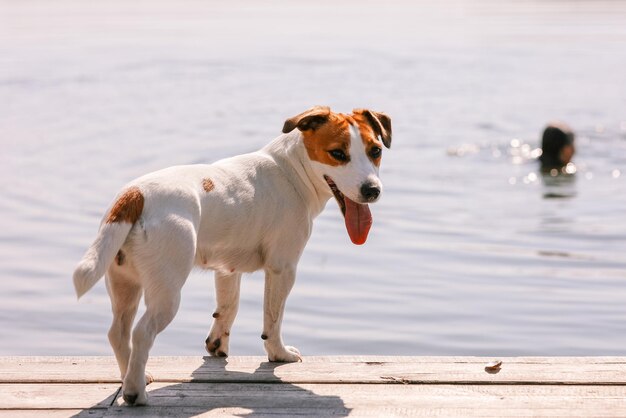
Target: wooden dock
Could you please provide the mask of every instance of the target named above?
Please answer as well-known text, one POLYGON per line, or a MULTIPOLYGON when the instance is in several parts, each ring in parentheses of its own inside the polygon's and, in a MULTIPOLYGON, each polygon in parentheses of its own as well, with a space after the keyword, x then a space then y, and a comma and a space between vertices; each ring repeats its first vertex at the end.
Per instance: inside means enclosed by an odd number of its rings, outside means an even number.
POLYGON ((501 367, 488 368, 494 359, 473 357, 416 357, 343 356, 339 357, 305 357, 304 362, 292 364, 270 363, 261 357, 232 357, 227 359, 202 357, 155 357, 150 360, 148 368, 156 381, 148 386, 149 405, 145 407, 125 407, 121 398, 117 367, 112 357, 0 357, 0 417, 94 417, 159 416, 193 417, 242 416, 264 417, 321 416, 489 416, 493 417, 524 416, 616 416, 626 417, 626 357, 527 357, 501 358, 501 367))

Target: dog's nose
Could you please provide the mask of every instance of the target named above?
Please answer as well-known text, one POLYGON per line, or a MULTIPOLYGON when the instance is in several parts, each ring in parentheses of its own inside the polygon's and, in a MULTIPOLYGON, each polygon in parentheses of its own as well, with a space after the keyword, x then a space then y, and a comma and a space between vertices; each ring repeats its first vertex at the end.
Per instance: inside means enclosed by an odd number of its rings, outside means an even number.
POLYGON ((380 187, 377 186, 370 183, 366 183, 362 185, 361 189, 361 193, 364 198, 368 201, 373 201, 377 199, 380 194, 381 191, 380 187))

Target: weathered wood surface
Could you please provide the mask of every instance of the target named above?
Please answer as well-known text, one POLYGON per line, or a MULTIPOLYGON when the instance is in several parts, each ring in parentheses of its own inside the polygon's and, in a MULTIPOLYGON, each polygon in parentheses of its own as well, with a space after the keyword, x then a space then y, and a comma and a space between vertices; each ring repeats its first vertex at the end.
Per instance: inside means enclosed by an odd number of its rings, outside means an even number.
POLYGON ((150 360, 149 369, 156 381, 148 387, 150 406, 131 408, 123 406, 116 363, 112 357, 0 357, 0 418, 18 416, 53 417, 192 416, 417 416, 626 416, 626 357, 528 357, 502 358, 502 367, 495 373, 484 368, 493 359, 474 357, 353 357, 305 357, 305 362, 292 364, 269 363, 263 357, 233 357, 228 359, 201 357, 155 357, 150 360))
MULTIPOLYGON (((363 383, 472 383, 584 384, 591 382, 598 384, 626 384, 626 357, 527 357, 501 358, 503 365, 498 373, 490 374, 485 371, 485 365, 492 359, 476 357, 396 357, 374 356, 342 356, 338 357, 305 357, 305 362, 289 364, 268 363, 264 357, 234 357, 227 359, 200 357, 155 357, 150 359, 147 369, 153 374, 156 381, 168 382, 271 382, 308 383, 346 382, 363 383)), ((0 357, 0 383, 49 383, 80 382, 119 383, 119 374, 114 357, 0 357)))

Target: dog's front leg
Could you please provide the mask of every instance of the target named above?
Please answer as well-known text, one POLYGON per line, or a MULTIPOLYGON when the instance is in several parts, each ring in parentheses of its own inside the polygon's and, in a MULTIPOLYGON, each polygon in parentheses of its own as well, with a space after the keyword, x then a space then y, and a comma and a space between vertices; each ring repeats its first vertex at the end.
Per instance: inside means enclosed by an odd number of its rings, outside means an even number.
POLYGON ((239 303, 241 273, 230 273, 215 272, 215 282, 217 307, 213 315, 214 321, 210 332, 205 342, 206 349, 211 356, 228 357, 230 330, 237 314, 239 303))
POLYGON ((288 266, 281 268, 266 268, 265 273, 264 318, 264 330, 262 337, 270 361, 283 362, 294 362, 302 360, 299 351, 294 347, 284 345, 281 335, 281 327, 286 299, 295 281, 295 266, 288 266))

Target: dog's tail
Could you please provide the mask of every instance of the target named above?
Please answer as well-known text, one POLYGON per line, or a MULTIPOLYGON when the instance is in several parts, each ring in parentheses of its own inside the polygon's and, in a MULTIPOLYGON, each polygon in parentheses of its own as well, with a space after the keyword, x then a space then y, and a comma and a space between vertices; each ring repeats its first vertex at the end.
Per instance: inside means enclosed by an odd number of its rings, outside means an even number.
POLYGON ((96 284, 104 274, 106 270, 124 243, 133 225, 134 224, 124 222, 120 223, 103 223, 94 242, 91 245, 79 263, 74 272, 73 277, 74 285, 78 299, 82 296, 96 284))
POLYGON ((95 240, 89 248, 76 268, 73 277, 74 284, 78 299, 92 288, 103 275, 124 243, 132 227, 142 214, 144 203, 144 196, 138 187, 128 187, 116 200, 102 224, 95 240))

